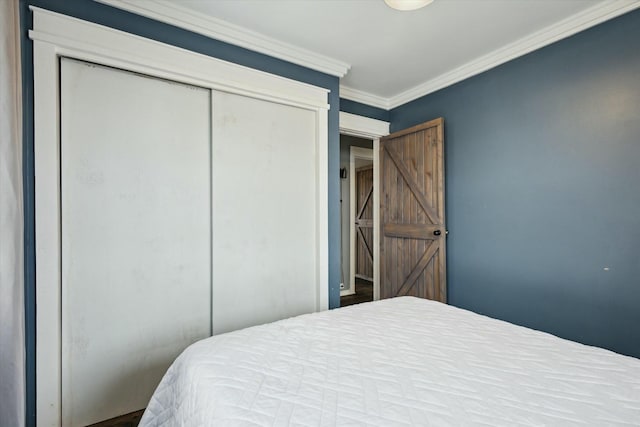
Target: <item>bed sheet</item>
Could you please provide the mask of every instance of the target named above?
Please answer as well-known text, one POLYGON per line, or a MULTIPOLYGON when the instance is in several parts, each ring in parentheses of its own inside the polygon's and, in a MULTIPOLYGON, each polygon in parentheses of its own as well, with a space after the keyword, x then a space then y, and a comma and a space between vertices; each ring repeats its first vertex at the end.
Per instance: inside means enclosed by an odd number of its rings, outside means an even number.
POLYGON ((208 338, 190 346, 173 363, 155 392, 142 419, 141 426, 334 426, 398 426, 419 425, 423 426, 606 425, 640 425, 640 360, 598 348, 587 346, 440 303, 411 297, 402 297, 306 315, 208 338))

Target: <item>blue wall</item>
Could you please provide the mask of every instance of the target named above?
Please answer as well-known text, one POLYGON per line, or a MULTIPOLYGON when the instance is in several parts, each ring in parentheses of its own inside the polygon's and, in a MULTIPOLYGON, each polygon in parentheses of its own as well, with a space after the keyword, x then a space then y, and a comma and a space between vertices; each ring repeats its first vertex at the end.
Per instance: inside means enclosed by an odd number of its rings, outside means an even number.
POLYGON ((450 232, 448 243, 448 271, 449 301, 454 305, 589 344, 640 357, 640 11, 635 11, 390 111, 393 130, 399 130, 440 116, 445 119, 447 221, 450 232))
POLYGON ((28 7, 32 5, 103 25, 260 70, 325 88, 331 90, 328 101, 331 107, 329 114, 329 186, 329 304, 331 308, 339 307, 340 257, 339 146, 339 79, 335 77, 265 55, 241 48, 156 21, 88 0, 20 0, 21 8, 24 111, 24 155, 25 211, 25 291, 27 343, 27 426, 35 425, 35 280, 33 150, 33 69, 32 44, 27 35, 28 29, 32 28, 32 17, 28 7))
POLYGON ((374 119, 386 121, 388 122, 390 119, 390 112, 387 110, 350 100, 342 98, 340 98, 340 111, 346 112, 374 119))

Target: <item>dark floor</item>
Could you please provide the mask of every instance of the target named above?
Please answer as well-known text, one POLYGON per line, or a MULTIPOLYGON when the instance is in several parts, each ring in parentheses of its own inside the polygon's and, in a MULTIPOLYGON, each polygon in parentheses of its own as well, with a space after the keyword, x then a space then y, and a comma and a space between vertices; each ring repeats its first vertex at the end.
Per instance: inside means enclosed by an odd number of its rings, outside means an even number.
POLYGON ((94 424, 88 427, 137 427, 143 414, 144 410, 141 410, 107 420, 94 424))
POLYGON ((352 295, 344 296, 340 297, 340 305, 341 307, 360 303, 373 301, 373 282, 363 279, 357 278, 355 279, 356 283, 356 293, 352 295))

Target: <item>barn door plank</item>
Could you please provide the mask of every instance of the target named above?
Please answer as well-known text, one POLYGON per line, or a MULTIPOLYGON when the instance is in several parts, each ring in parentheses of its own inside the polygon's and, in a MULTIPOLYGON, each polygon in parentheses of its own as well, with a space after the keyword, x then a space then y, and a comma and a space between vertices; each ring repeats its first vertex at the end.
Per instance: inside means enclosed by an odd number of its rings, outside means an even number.
POLYGON ((410 295, 446 302, 446 227, 445 220, 443 119, 439 118, 390 135, 381 139, 380 152, 381 193, 380 209, 381 227, 380 256, 381 277, 380 284, 380 294, 382 298, 410 295))
MULTIPOLYGON (((389 156, 395 165, 398 171, 407 184, 409 189, 414 195, 426 214, 432 222, 437 222, 439 217, 430 205, 426 198, 425 192, 419 185, 407 168, 404 163, 391 145, 385 145, 385 148, 389 156)), ((401 189, 399 194, 403 195, 403 190, 401 189)))
POLYGON ((373 173, 373 165, 369 165, 356 169, 356 201, 357 213, 355 219, 356 241, 356 267, 355 271, 357 276, 363 278, 372 279, 373 275, 373 173))

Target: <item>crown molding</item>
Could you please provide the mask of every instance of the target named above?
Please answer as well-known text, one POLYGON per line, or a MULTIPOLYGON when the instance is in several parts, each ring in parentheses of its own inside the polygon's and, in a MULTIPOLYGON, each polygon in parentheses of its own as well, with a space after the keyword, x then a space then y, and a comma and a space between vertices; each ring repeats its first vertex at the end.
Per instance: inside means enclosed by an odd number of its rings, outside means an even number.
POLYGON ((423 96, 461 81, 548 45, 616 17, 631 11, 640 7, 640 0, 608 0, 596 5, 507 45, 479 58, 392 97, 388 101, 389 109, 395 108, 423 96))
MULTIPOLYGON (((549 26, 454 69, 389 98, 340 85, 340 97, 387 110, 394 108, 483 72, 584 30, 631 11, 640 7, 640 0, 606 0, 581 12, 549 26)), ((96 1, 167 23, 210 37, 335 76, 342 77, 348 72, 350 65, 322 55, 270 38, 236 25, 191 10, 168 0, 96 0, 96 1)))
POLYGON ((487 54, 392 97, 386 98, 340 85, 340 96, 350 100, 389 110, 454 84, 560 40, 633 10, 640 8, 640 0, 607 0, 583 11, 487 54))
POLYGON ((247 29, 187 8, 169 0, 95 0, 102 3, 156 20, 238 46, 328 74, 342 78, 350 70, 350 65, 346 63, 263 35, 247 29))
POLYGON ((356 89, 351 88, 340 84, 340 97, 372 106, 388 110, 390 109, 390 99, 386 98, 363 91, 356 89))

